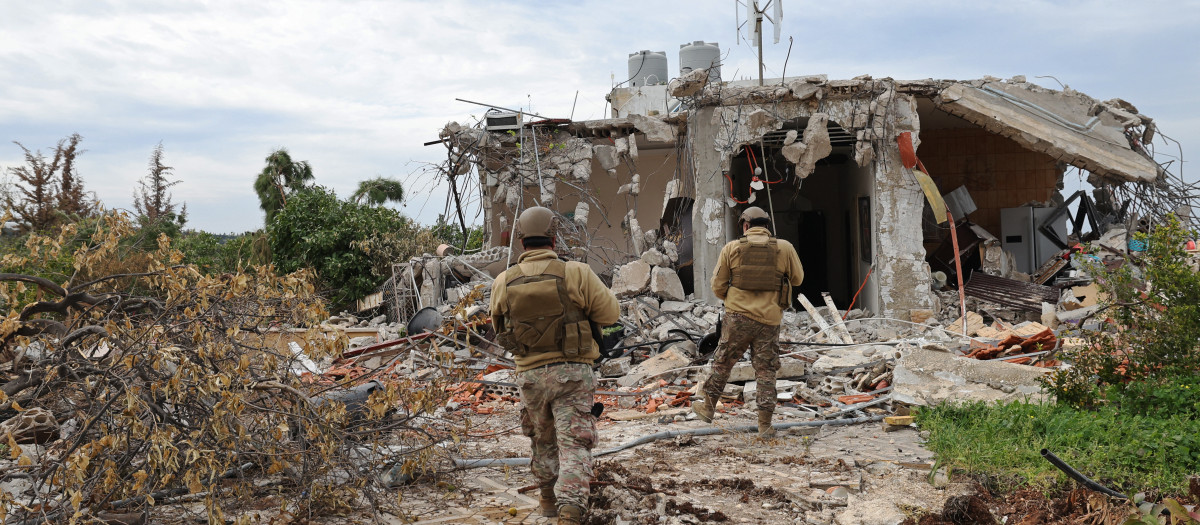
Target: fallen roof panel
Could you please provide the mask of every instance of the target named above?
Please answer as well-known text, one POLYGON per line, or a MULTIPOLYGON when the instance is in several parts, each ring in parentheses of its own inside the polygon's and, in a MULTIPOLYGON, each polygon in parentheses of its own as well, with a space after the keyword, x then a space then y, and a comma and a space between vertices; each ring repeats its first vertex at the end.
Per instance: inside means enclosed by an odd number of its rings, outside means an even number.
POLYGON ((1125 127, 1136 123, 1121 120, 1117 114, 1103 109, 1097 112, 1095 101, 1079 93, 1055 91, 1025 84, 987 82, 978 87, 964 83, 955 83, 943 89, 935 100, 941 109, 1013 140, 1032 150, 1041 152, 1100 176, 1129 181, 1153 182, 1158 176, 1157 164, 1132 149, 1124 135, 1125 127))

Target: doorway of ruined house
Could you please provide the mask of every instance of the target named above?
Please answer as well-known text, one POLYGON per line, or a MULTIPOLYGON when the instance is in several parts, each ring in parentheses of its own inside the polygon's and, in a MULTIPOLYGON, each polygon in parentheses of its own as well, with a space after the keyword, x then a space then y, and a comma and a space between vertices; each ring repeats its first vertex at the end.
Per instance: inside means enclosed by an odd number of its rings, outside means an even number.
MULTIPOLYGON (((828 292, 840 309, 848 306, 855 290, 854 277, 863 273, 871 255, 862 256, 861 249, 869 249, 871 238, 864 245, 860 238, 858 202, 860 196, 869 194, 870 170, 857 167, 853 159, 853 137, 832 121, 828 126, 833 150, 827 157, 819 161, 813 173, 803 179, 796 176, 794 166, 783 157, 781 150, 789 129, 801 134, 807 124, 806 117, 787 122, 782 129, 766 134, 759 143, 743 147, 732 159, 730 173, 731 195, 738 203, 738 211, 748 206, 758 206, 774 214, 776 236, 792 243, 796 248, 805 272, 805 279, 799 290, 814 305, 823 306, 822 292, 828 292), (756 190, 755 177, 763 188, 756 190)), ((799 303, 793 295, 793 305, 799 308, 799 303)), ((862 230, 869 236, 871 229, 862 230)))

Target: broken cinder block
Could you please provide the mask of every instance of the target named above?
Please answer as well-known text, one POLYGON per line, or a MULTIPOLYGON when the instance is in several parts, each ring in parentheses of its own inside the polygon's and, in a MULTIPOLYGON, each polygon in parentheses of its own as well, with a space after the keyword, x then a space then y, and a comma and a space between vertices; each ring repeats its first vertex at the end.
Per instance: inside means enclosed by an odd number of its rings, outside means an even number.
POLYGON ((632 358, 628 356, 607 360, 602 363, 599 370, 602 377, 621 377, 626 375, 632 368, 632 358))
POLYGON ((675 349, 671 348, 650 358, 631 369, 629 373, 617 381, 620 386, 634 386, 649 378, 661 378, 669 381, 673 379, 673 374, 663 374, 670 370, 687 366, 691 363, 691 359, 675 349))
POLYGON ((656 267, 652 269, 650 288, 652 293, 665 300, 672 301, 683 301, 686 297, 681 281, 675 271, 669 268, 661 267, 656 267))
POLYGON ((631 297, 645 293, 650 287, 651 266, 640 260, 636 260, 619 267, 613 280, 612 289, 613 293, 619 298, 631 297))

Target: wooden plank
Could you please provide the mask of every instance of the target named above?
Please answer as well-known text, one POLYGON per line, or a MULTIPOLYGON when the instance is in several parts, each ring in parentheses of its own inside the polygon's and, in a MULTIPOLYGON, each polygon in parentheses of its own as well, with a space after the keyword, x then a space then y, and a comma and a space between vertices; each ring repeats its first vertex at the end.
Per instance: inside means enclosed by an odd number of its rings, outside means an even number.
POLYGON ((980 332, 985 326, 983 318, 980 314, 973 312, 968 312, 966 316, 966 326, 965 331, 963 326, 964 318, 961 316, 945 327, 946 329, 955 333, 965 333, 970 337, 980 332))
POLYGON ((822 292, 823 299, 830 311, 830 314, 834 321, 834 331, 841 339, 844 344, 854 344, 854 342, 841 318, 838 314, 838 310, 836 306, 828 292, 822 292))
POLYGON ((802 305, 821 329, 821 333, 817 335, 817 342, 829 342, 833 340, 833 334, 830 326, 824 318, 820 315, 818 311, 806 297, 804 294, 798 294, 798 298, 802 305))

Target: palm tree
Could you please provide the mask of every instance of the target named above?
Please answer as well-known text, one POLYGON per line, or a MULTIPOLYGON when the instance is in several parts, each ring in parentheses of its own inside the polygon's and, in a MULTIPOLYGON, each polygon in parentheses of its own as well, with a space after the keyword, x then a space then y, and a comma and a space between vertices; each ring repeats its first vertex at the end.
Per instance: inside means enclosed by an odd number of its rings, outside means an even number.
POLYGON ((382 177, 378 177, 368 180, 360 181, 358 188, 352 197, 355 203, 363 204, 364 200, 367 205, 378 206, 388 202, 401 203, 404 196, 404 190, 401 183, 393 179, 382 177))
POLYGON ((304 187, 306 182, 310 181, 314 178, 311 167, 307 161, 294 162, 285 148, 280 148, 266 157, 266 165, 253 184, 260 201, 260 207, 266 214, 266 222, 270 223, 276 213, 284 207, 288 195, 304 187))

